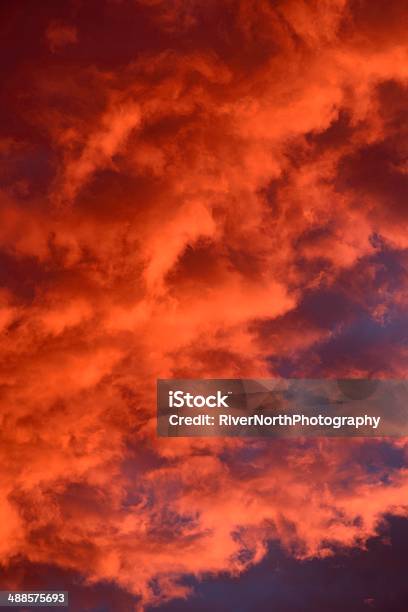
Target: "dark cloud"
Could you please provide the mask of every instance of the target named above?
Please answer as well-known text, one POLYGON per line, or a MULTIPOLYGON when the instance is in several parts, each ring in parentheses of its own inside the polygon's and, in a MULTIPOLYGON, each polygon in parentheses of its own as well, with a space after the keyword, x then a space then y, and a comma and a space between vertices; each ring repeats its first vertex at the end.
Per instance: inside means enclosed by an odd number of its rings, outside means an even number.
POLYGON ((238 580, 226 576, 217 578, 208 577, 201 583, 196 583, 197 595, 189 601, 178 600, 159 607, 149 608, 163 612, 209 611, 222 612, 232 609, 242 612, 263 612, 275 608, 282 612, 306 612, 321 609, 342 612, 345 607, 352 612, 365 612, 372 610, 395 612, 404 612, 408 602, 408 590, 404 579, 405 571, 405 551, 408 540, 407 520, 389 516, 380 529, 379 535, 368 540, 366 549, 338 550, 335 557, 319 560, 311 560, 298 564, 289 557, 276 545, 272 544, 264 560, 238 580))

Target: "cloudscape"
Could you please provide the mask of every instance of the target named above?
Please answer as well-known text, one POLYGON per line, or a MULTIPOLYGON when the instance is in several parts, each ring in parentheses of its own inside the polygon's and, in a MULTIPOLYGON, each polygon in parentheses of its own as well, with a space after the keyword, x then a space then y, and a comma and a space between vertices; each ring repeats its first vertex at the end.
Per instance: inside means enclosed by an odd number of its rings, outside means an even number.
POLYGON ((326 610, 401 612, 408 609, 408 593, 403 569, 408 545, 407 438, 339 439, 158 438, 156 434, 156 379, 161 378, 406 378, 408 365, 407 96, 408 87, 407 12, 403 0, 42 0, 3 0, 1 4, 0 271, 1 392, 0 499, 1 589, 66 589, 73 611, 263 611, 292 612, 326 610))

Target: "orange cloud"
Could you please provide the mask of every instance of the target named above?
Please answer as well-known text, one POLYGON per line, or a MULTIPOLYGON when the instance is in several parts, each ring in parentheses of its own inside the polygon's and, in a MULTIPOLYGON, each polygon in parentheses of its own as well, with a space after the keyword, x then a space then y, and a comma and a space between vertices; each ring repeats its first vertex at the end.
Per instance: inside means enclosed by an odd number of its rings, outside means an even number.
MULTIPOLYGON (((157 377, 256 377, 282 375, 289 366, 297 375, 332 376, 359 375, 406 376, 408 354, 399 330, 407 303, 404 138, 402 129, 407 89, 407 52, 401 28, 402 3, 394 1, 383 22, 369 3, 304 1, 174 2, 146 1, 103 4, 102 18, 79 6, 68 15, 40 14, 38 26, 46 35, 52 55, 28 41, 23 53, 35 55, 31 62, 18 60, 2 101, 4 116, 13 118, 1 146, 3 186, 0 195, 0 258, 4 291, 0 292, 2 444, 0 450, 2 562, 7 565, 17 558, 79 571, 89 582, 111 580, 140 597, 141 607, 189 594, 181 579, 188 572, 200 577, 225 571, 238 574, 263 557, 269 539, 277 539, 297 558, 331 554, 333 543, 362 547, 387 511, 406 516, 407 470, 387 465, 375 442, 340 440, 293 441, 156 439, 155 430, 155 381, 157 377), (379 468, 374 474, 354 458, 370 447, 379 468), (104 32, 107 15, 110 37, 104 32)), ((386 443, 406 454, 405 440, 386 443)))

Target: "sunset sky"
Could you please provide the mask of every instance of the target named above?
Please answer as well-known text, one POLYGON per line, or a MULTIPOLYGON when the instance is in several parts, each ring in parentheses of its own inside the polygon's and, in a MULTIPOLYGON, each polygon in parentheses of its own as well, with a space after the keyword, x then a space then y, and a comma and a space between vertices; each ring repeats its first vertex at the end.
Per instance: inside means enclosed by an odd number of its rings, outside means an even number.
POLYGON ((408 369, 408 211, 407 125, 408 91, 407 9, 401 0, 4 0, 0 4, 1 85, 0 188, 0 340, 1 344, 0 545, 1 589, 63 589, 69 591, 74 612, 224 612, 407 611, 408 443, 407 439, 168 439, 156 437, 156 378, 406 378, 408 369))

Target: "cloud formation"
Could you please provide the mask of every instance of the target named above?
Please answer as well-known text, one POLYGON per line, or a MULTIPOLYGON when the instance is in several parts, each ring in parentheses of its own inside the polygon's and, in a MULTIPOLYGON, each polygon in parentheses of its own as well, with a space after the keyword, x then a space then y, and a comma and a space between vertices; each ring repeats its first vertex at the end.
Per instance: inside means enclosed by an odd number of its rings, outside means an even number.
POLYGON ((49 45, 50 51, 55 52, 59 48, 69 44, 73 44, 77 42, 77 32, 76 28, 67 24, 55 22, 51 22, 48 27, 46 31, 46 38, 49 45))
MULTIPOLYGON (((334 544, 363 546, 385 512, 406 515, 407 468, 388 464, 374 442, 334 440, 308 442, 228 440, 158 440, 155 435, 155 383, 156 377, 407 376, 406 310, 407 304, 406 132, 407 61, 402 2, 392 0, 385 14, 377 1, 228 0, 224 2, 110 1, 39 8, 35 21, 29 22, 20 2, 8 3, 8 79, 0 102, 6 127, 0 142, 1 167, 0 252, 2 287, 0 294, 2 443, 1 560, 6 565, 20 559, 79 572, 89 583, 108 579, 138 597, 141 607, 189 594, 181 578, 187 573, 200 577, 225 571, 237 574, 262 559, 272 538, 298 558, 329 555, 334 544), (21 51, 9 32, 29 31, 21 51), (370 446, 376 471, 360 458, 370 446)), ((406 454, 405 440, 388 442, 406 454)))

